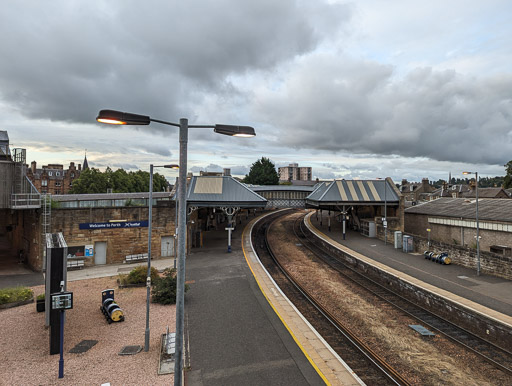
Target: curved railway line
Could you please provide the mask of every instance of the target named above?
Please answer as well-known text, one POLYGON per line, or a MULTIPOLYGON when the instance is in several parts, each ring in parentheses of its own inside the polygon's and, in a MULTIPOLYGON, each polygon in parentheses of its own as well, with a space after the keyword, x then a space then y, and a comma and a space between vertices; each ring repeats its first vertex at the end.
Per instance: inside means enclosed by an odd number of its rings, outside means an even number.
MULTIPOLYGON (((253 244, 260 259, 278 285, 294 304, 331 346, 366 384, 410 384, 409 380, 397 371, 363 342, 346 326, 319 302, 300 284, 295 281, 291 273, 279 263, 279 255, 268 242, 267 235, 270 224, 279 218, 292 213, 292 211, 283 211, 268 216, 256 224, 253 233, 253 244)), ((336 271, 345 279, 356 285, 359 291, 366 291, 379 298, 378 307, 391 307, 455 342, 463 350, 467 350, 479 356, 503 373, 503 378, 512 380, 512 354, 480 338, 442 318, 414 304, 356 271, 322 248, 315 242, 316 238, 311 236, 304 229, 304 216, 300 216, 287 227, 288 234, 297 239, 296 245, 307 248, 316 258, 336 271)))
POLYGON ((394 385, 409 385, 410 383, 388 364, 368 347, 335 317, 319 303, 299 284, 293 278, 280 264, 267 239, 267 232, 272 221, 286 213, 291 213, 287 211, 269 216, 255 225, 253 232, 253 244, 261 261, 276 283, 303 315, 308 315, 308 320, 337 353, 343 353, 344 360, 365 384, 394 385))
POLYGON ((310 251, 349 280, 357 284, 399 310, 414 318, 419 322, 438 332, 464 348, 469 350, 476 354, 497 368, 512 376, 512 353, 509 352, 479 337, 449 321, 415 304, 376 282, 356 271, 349 266, 345 264, 337 258, 332 256, 315 243, 313 239, 306 235, 304 227, 303 217, 294 222, 294 233, 310 251))

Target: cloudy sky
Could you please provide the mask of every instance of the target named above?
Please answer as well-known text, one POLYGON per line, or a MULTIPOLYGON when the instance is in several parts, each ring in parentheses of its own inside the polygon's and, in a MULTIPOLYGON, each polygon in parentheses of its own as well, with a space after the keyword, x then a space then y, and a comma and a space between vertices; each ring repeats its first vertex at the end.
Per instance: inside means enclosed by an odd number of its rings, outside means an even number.
MULTIPOLYGON (((249 139, 235 138, 214 134, 211 129, 189 129, 189 171, 231 169, 234 175, 246 175, 251 164, 264 155, 281 167, 293 162, 313 167, 313 176, 323 179, 392 177, 395 181, 447 178, 450 171, 455 178, 465 170, 477 170, 481 176, 505 175, 503 165, 512 159, 512 3, 508 0, 459 0, 422 2, 402 0, 321 1, 317 0, 188 0, 107 0, 41 1, 18 0, 3 3, 0 15, 0 130, 7 130, 13 147, 27 148, 27 163, 82 163, 86 151, 90 166, 149 170, 149 164, 177 162, 179 154, 177 128, 155 123, 143 127, 105 125, 94 122, 99 110, 107 108, 143 114, 162 120, 177 122, 185 116, 191 124, 225 123, 255 126, 257 137, 249 139)), ((167 170, 161 173, 173 180, 177 173, 167 170)))

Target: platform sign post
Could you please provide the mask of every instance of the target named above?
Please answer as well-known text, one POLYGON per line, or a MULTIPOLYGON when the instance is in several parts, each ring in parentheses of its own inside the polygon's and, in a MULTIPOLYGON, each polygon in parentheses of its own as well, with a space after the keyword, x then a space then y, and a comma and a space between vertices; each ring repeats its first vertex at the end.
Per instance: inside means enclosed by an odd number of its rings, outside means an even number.
POLYGON ((66 309, 73 309, 73 292, 64 292, 64 281, 61 281, 61 291, 57 293, 53 293, 50 295, 51 299, 51 308, 56 311, 60 311, 60 345, 59 374, 59 378, 63 378, 64 374, 63 344, 64 336, 64 313, 66 309))
POLYGON ((229 226, 224 229, 228 231, 228 253, 231 253, 231 236, 232 232, 235 228, 232 227, 230 223, 229 226))

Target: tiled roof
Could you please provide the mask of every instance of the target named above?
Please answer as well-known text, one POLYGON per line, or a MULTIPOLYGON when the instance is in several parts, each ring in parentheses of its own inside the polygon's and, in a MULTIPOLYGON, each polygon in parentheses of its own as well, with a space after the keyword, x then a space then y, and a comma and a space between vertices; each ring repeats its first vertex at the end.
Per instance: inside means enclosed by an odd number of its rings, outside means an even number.
MULTIPOLYGON (((493 198, 497 196, 504 188, 491 187, 489 188, 478 188, 478 192, 479 198, 493 198)), ((471 190, 463 194, 463 197, 467 198, 476 197, 476 192, 475 190, 471 190)))
MULTIPOLYGON (((405 209, 405 214, 421 214, 434 216, 463 218, 472 219, 476 219, 476 200, 472 200, 465 198, 441 198, 424 203, 405 209)), ((512 199, 479 199, 479 220, 501 221, 512 222, 512 199)))

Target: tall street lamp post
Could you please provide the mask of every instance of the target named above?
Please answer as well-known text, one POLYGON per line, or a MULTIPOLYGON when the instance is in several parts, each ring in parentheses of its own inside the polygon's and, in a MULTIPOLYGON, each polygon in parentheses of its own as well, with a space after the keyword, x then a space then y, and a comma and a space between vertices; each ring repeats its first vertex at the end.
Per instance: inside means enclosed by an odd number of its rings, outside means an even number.
POLYGON ((385 178, 384 183, 384 201, 385 199, 384 206, 384 221, 385 239, 385 246, 387 243, 387 181, 385 178))
POLYGON ((187 154, 188 128, 213 128, 216 133, 232 136, 245 137, 251 137, 255 136, 255 132, 254 128, 247 126, 236 126, 219 124, 213 125, 189 125, 187 118, 181 118, 179 124, 155 119, 148 116, 111 110, 100 110, 97 121, 110 124, 131 125, 148 125, 153 122, 179 127, 180 157, 179 167, 178 192, 179 211, 178 222, 178 259, 177 282, 176 309, 176 341, 174 382, 175 386, 181 386, 183 383, 183 358, 184 316, 185 265, 186 235, 186 214, 187 210, 186 193, 187 154))
POLYGON ((177 169, 179 166, 175 164, 156 166, 150 163, 150 172, 149 191, 148 214, 148 253, 147 276, 146 285, 147 289, 146 310, 146 318, 145 341, 144 350, 146 353, 149 349, 150 328, 149 323, 150 298, 151 276, 151 251, 152 229, 152 225, 153 187, 153 167, 160 168, 158 167, 177 169))
POLYGON ((476 231, 477 253, 477 276, 481 275, 480 274, 480 259, 479 230, 479 223, 478 210, 479 206, 478 195, 478 172, 463 172, 464 175, 474 174, 475 176, 475 183, 476 205, 476 231))

